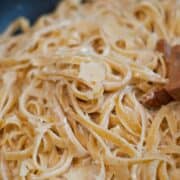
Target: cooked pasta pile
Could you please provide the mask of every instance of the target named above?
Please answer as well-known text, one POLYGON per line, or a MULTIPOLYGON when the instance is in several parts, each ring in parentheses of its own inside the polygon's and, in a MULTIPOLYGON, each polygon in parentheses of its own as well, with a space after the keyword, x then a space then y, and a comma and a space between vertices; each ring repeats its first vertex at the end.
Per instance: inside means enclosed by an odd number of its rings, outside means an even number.
POLYGON ((0 179, 7 180, 26 180, 47 179, 54 180, 59 179, 66 180, 117 180, 134 179, 158 180, 176 179, 180 178, 180 102, 174 102, 157 109, 149 109, 140 104, 140 97, 153 87, 162 87, 168 82, 166 65, 163 54, 154 50, 158 39, 164 39, 172 45, 180 44, 180 1, 170 0, 151 0, 147 1, 131 0, 96 0, 82 3, 77 0, 64 0, 53 13, 40 17, 34 25, 30 26, 28 20, 24 18, 20 18, 13 22, 0 37, 0 179), (22 34, 14 35, 18 30, 22 30, 22 34))

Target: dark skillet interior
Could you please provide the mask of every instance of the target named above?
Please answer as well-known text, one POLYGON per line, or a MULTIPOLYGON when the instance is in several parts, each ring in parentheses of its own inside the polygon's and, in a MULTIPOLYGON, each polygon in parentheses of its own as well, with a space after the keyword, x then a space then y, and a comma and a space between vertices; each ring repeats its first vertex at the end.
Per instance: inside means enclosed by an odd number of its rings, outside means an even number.
POLYGON ((3 32, 8 25, 19 16, 24 16, 31 20, 30 21, 32 24, 40 15, 48 13, 52 11, 53 11, 57 4, 61 0, 0 0, 0 32, 3 32))

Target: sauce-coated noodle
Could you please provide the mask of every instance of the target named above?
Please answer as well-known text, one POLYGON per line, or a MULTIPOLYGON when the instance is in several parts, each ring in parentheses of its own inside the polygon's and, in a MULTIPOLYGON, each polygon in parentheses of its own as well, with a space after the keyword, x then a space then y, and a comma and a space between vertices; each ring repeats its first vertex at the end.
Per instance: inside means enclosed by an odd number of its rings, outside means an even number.
POLYGON ((167 69, 163 54, 155 50, 156 43, 160 39, 165 39, 170 45, 180 44, 180 0, 151 0, 147 1, 129 0, 95 0, 83 4, 76 0, 66 0, 61 3, 53 13, 40 17, 31 28, 27 19, 21 18, 11 24, 0 37, 0 179, 7 180, 25 180, 48 179, 91 180, 148 179, 178 179, 180 175, 180 102, 173 102, 158 109, 146 109, 140 102, 140 97, 153 87, 161 87, 167 83, 167 69), (21 29, 22 33, 18 35, 12 35, 17 29, 21 29))

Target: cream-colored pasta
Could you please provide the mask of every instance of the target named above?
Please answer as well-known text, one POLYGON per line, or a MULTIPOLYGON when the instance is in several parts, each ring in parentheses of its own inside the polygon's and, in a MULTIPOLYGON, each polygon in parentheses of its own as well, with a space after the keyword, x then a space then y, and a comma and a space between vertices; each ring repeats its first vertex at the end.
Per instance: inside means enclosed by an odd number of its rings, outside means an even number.
POLYGON ((161 86, 167 83, 167 67, 163 56, 155 50, 157 41, 163 38, 173 45, 180 42, 180 30, 179 26, 180 10, 180 0, 151 0, 147 1, 139 0, 93 0, 83 4, 77 0, 63 0, 53 13, 40 17, 34 25, 30 26, 27 19, 21 18, 12 23, 0 37, 0 179, 6 180, 17 179, 25 180, 48 179, 90 180, 149 179, 179 179, 180 165, 180 102, 173 102, 155 110, 149 110, 140 103, 139 98, 152 87, 161 86), (18 28, 23 32, 18 35, 12 35, 18 28))

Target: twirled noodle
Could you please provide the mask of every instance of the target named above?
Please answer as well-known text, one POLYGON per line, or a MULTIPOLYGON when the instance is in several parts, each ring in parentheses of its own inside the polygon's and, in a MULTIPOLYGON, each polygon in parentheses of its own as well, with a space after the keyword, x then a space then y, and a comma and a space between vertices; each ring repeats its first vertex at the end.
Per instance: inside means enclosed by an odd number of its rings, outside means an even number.
POLYGON ((101 180, 124 179, 180 179, 180 102, 174 102, 155 110, 149 110, 139 103, 139 97, 153 87, 161 86, 167 83, 167 68, 163 55, 155 50, 156 42, 162 38, 166 40, 173 45, 180 43, 180 0, 153 0, 145 1, 129 0, 125 1, 111 0, 99 0, 82 3, 77 0, 67 0, 62 2, 53 13, 40 17, 34 25, 30 26, 27 19, 21 18, 12 23, 0 37, 0 179, 6 180, 17 179, 71 179, 97 179, 101 180), (18 35, 12 35, 19 29, 23 32, 18 35))

